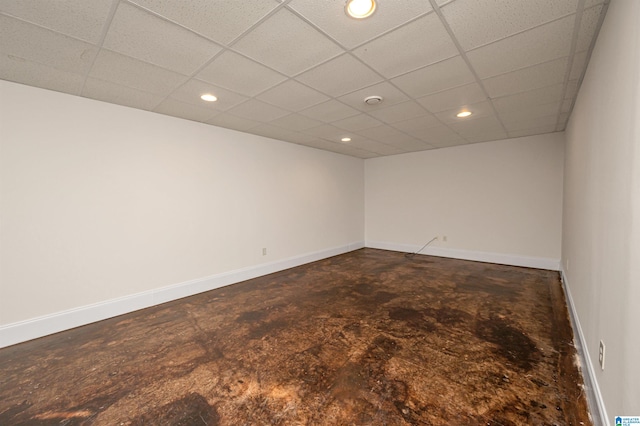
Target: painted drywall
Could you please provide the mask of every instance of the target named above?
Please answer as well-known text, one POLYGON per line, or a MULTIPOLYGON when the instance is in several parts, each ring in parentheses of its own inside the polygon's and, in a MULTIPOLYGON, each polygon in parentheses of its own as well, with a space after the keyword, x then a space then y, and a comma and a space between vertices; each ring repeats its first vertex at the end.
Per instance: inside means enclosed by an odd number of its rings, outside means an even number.
POLYGON ((485 253, 486 257, 477 260, 499 261, 503 254, 506 263, 511 263, 508 258, 544 259, 557 270, 561 251, 562 186, 564 133, 541 135, 475 144, 366 160, 365 166, 365 237, 367 246, 394 247, 408 251, 421 246, 435 236, 447 236, 447 241, 436 240, 425 249, 425 253, 443 255, 460 253, 462 258, 485 253))
POLYGON ((352 244, 364 241, 364 160, 166 116, 26 86, 0 81, 1 158, 0 223, 1 243, 0 326, 28 320, 236 270, 352 244))
POLYGON ((594 374, 606 409, 607 421, 613 424, 614 415, 640 415, 640 321, 637 316, 640 303, 640 27, 640 2, 633 0, 611 1, 566 131, 567 139, 565 173, 562 264, 567 283, 573 300, 592 365, 586 367, 594 374), (598 364, 598 348, 600 339, 606 344, 604 371, 598 364))

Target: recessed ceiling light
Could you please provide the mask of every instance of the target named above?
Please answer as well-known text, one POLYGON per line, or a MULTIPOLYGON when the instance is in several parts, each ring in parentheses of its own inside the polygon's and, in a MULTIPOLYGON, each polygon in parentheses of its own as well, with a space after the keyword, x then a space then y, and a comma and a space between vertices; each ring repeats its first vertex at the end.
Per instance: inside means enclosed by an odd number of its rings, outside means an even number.
POLYGON ((201 97, 202 100, 209 102, 213 102, 217 101, 217 97, 211 94, 203 94, 201 97))
POLYGON ((468 111, 462 111, 455 115, 459 118, 465 118, 470 116, 471 114, 472 116, 472 112, 468 111))
POLYGON ((376 9, 376 5, 375 0, 347 0, 345 9, 347 14, 352 17, 357 19, 361 19, 366 18, 372 15, 376 9))
POLYGON ((368 105, 376 105, 382 102, 383 100, 384 99, 380 96, 369 96, 364 99, 364 102, 368 105))
POLYGON ((351 140, 351 138, 349 137, 345 137, 341 138, 341 141, 344 142, 350 142, 351 140))

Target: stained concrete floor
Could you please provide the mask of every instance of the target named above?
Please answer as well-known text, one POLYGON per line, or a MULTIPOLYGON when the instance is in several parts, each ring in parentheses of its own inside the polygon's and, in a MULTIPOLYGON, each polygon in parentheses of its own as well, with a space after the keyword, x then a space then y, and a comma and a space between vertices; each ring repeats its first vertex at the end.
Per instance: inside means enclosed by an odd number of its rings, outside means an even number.
POLYGON ((364 249, 14 346, 0 350, 0 425, 539 425, 589 425, 579 371, 575 368, 571 329, 557 272, 423 256, 408 259, 401 253, 364 249))

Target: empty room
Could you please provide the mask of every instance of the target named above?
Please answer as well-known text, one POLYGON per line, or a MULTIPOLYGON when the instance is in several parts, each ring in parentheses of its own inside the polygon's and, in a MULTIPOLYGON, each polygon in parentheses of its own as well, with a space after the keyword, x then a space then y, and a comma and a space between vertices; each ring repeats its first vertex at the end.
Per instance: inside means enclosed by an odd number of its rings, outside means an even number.
POLYGON ((0 425, 640 425, 640 75, 640 1, 633 0, 209 0, 185 2, 164 0, 0 0, 0 425))

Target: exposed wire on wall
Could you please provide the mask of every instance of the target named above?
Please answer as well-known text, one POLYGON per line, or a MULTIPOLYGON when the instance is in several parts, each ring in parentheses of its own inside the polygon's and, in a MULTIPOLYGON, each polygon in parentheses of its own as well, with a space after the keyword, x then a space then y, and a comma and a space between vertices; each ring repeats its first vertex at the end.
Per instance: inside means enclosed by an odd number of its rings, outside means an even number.
POLYGON ((420 249, 415 252, 411 253, 406 253, 405 256, 407 258, 412 259, 415 255, 419 253, 423 250, 432 242, 438 239, 438 236, 435 236, 421 247, 420 249))

